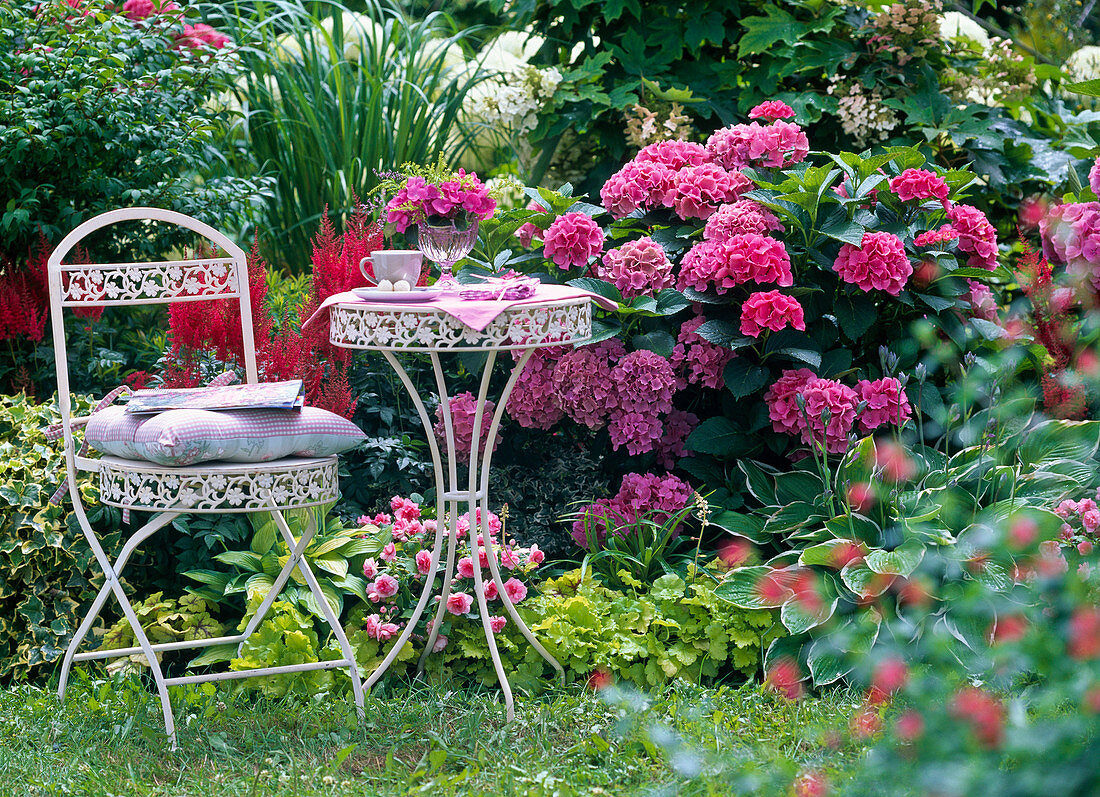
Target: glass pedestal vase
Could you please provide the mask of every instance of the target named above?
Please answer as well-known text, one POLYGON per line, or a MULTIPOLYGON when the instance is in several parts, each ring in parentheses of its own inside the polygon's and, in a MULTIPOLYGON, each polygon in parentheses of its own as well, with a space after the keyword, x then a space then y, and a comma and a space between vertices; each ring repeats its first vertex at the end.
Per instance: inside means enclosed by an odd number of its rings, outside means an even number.
POLYGON ((465 227, 458 227, 453 220, 443 224, 431 224, 421 221, 417 226, 417 248, 430 260, 438 264, 441 274, 437 284, 453 282, 452 268, 454 264, 462 259, 472 250, 478 235, 478 220, 474 219, 465 227))

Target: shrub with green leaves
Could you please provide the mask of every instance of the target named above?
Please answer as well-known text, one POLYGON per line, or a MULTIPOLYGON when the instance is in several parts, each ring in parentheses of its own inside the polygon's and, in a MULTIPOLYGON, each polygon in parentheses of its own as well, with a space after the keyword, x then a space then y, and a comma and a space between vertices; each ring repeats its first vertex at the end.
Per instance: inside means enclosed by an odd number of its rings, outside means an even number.
MULTIPOLYGON (((253 179, 211 176, 211 168, 224 161, 226 121, 206 105, 227 84, 238 69, 230 47, 213 35, 203 42, 191 35, 193 17, 167 10, 138 19, 99 0, 75 2, 18 0, 0 5, 0 73, 0 193, 6 204, 0 211, 0 262, 23 264, 40 232, 52 243, 94 214, 124 206, 155 206, 181 211, 221 228, 239 227, 262 184, 253 179)), ((152 256, 181 241, 161 231, 121 227, 91 244, 108 255, 124 247, 152 256)))
MULTIPOLYGON (((226 629, 211 613, 215 608, 213 604, 196 595, 188 594, 175 599, 165 598, 161 592, 156 592, 133 607, 142 628, 151 643, 158 644, 171 642, 203 640, 225 635, 226 629)), ((105 632, 100 649, 119 649, 138 646, 134 632, 128 620, 124 617, 105 632)), ((134 664, 147 665, 145 654, 135 654, 123 659, 113 661, 107 670, 120 669, 134 664)))
MULTIPOLYGON (((0 397, 0 553, 5 561, 0 573, 0 680, 28 680, 43 677, 63 654, 85 612, 102 583, 102 575, 75 519, 68 498, 59 506, 47 505, 51 495, 65 477, 65 460, 59 443, 45 440, 43 428, 60 420, 55 404, 37 404, 22 394, 0 397)), ((98 492, 91 475, 82 475, 79 481, 91 523, 99 532, 107 554, 112 557, 120 546, 120 511, 96 503, 98 492)), ((73 397, 73 414, 87 413, 93 404, 87 398, 73 397)), ((102 634, 102 626, 92 630, 102 634)))

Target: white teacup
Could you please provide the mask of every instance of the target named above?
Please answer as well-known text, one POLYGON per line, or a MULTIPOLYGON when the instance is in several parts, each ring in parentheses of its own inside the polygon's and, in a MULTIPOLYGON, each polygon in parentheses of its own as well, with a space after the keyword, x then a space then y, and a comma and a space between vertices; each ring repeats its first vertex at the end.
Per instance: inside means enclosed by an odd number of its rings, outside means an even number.
POLYGON ((367 269, 369 263, 373 268, 375 281, 389 280, 392 284, 404 279, 411 285, 415 285, 421 275, 423 260, 423 254, 417 250, 379 250, 362 259, 360 263, 360 269, 364 276, 370 279, 370 275, 367 269))

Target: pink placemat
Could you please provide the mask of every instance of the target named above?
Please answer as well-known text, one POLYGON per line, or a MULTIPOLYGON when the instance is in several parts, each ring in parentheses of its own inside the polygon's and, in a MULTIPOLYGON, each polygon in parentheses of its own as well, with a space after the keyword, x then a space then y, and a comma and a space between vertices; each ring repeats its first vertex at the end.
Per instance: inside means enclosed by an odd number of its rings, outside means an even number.
POLYGON ((304 328, 322 316, 327 316, 329 308, 338 303, 361 304, 365 306, 380 307, 396 311, 413 311, 417 308, 429 308, 446 313, 475 331, 483 331, 496 317, 509 308, 546 302, 562 302, 573 299, 588 298, 605 310, 617 309, 617 303, 592 292, 565 285, 541 284, 532 296, 517 300, 498 300, 490 301, 461 299, 457 294, 444 294, 432 301, 414 304, 401 304, 362 300, 352 291, 336 294, 325 299, 318 309, 302 326, 304 328))

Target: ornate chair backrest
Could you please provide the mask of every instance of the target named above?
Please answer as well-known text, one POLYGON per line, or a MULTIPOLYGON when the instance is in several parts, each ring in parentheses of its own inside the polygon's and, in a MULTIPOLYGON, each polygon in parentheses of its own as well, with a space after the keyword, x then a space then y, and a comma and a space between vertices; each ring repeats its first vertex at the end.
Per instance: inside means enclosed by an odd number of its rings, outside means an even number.
POLYGON ((62 430, 70 479, 75 477, 65 326, 62 311, 72 308, 120 306, 234 298, 239 300, 246 382, 258 382, 246 258, 244 251, 222 233, 195 219, 174 211, 144 207, 135 207, 106 212, 84 222, 67 235, 54 250, 48 261, 48 287, 62 430), (62 264, 65 258, 76 245, 91 233, 115 223, 134 221, 164 221, 188 229, 204 237, 228 255, 220 257, 152 262, 91 264, 62 264))

